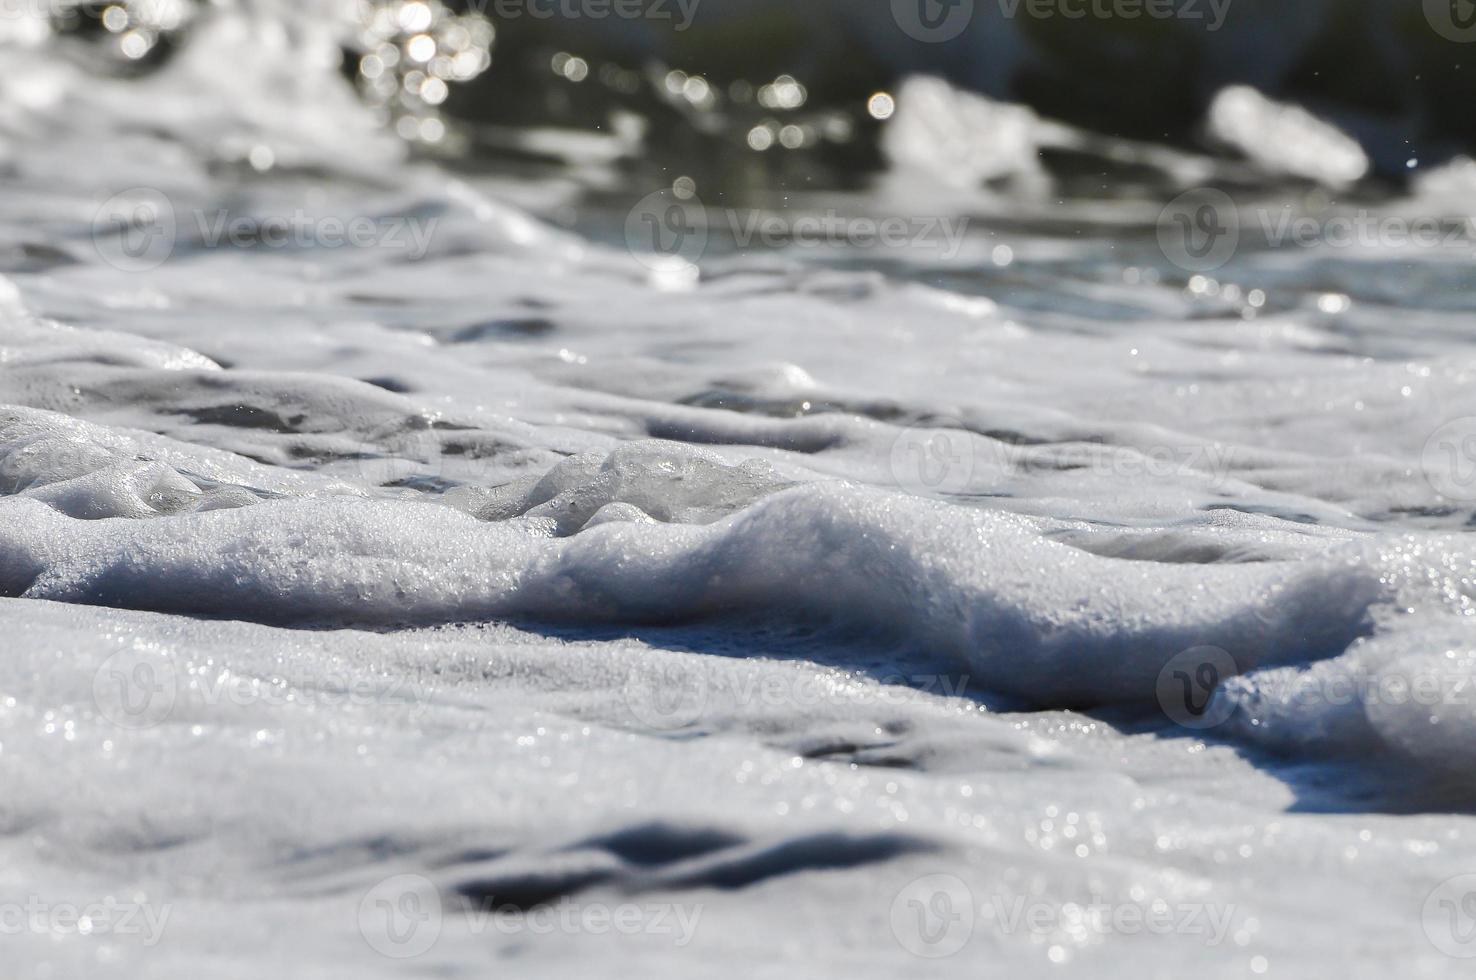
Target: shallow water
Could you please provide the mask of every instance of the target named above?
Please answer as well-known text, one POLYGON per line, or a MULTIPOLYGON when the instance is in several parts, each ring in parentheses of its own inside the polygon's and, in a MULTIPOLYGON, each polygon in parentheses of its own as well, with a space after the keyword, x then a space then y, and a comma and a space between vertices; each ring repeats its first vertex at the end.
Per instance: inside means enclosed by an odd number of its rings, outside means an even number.
MULTIPOLYGON (((891 976, 928 966, 1030 975, 1456 975, 1471 954, 1476 865, 1472 802, 1476 477, 1468 163, 1420 173, 1407 191, 1343 191, 1348 147, 1322 123, 1230 94, 1278 129, 1280 154, 1240 163, 1099 138, 926 81, 902 87, 882 140, 888 171, 858 186, 758 185, 600 164, 492 168, 413 152, 337 74, 329 18, 293 20, 295 34, 227 8, 202 19, 161 69, 121 82, 43 42, 7 48, 0 140, 0 610, 10 642, 0 662, 0 817, 7 961, 18 976, 483 975, 488 972, 891 976), (1239 222, 1229 251, 1184 249, 1174 215, 1194 230, 1207 200, 1239 222), (1075 168, 1042 168, 1040 147, 1074 155, 1075 168)), ((540 143, 579 158, 588 145, 556 132, 540 143)))

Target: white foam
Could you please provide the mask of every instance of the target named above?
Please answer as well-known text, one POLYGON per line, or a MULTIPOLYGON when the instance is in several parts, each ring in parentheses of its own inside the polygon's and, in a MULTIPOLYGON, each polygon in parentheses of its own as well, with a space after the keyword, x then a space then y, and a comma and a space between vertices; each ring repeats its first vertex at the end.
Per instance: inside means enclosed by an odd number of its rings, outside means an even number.
POLYGON ((1214 138, 1242 152, 1256 164, 1273 172, 1305 177, 1334 186, 1348 185, 1364 177, 1369 171, 1369 160, 1357 142, 1330 124, 1317 118, 1299 106, 1275 102, 1248 86, 1230 86, 1217 94, 1208 111, 1208 128, 1214 138))
MULTIPOLYGON (((1196 276, 1169 263, 1151 234, 1165 201, 1070 202, 995 194, 952 254, 844 250, 701 256, 702 278, 662 293, 623 246, 555 230, 525 208, 589 207, 557 180, 531 186, 406 165, 330 64, 327 25, 285 38, 231 6, 213 12, 171 68, 125 84, 11 50, 3 126, 6 279, 0 289, 0 746, 0 880, 54 904, 115 896, 174 913, 163 941, 30 931, 7 939, 7 967, 48 975, 400 975, 405 964, 377 953, 359 915, 380 880, 419 874, 447 904, 438 941, 410 967, 450 974, 507 967, 547 972, 902 975, 919 969, 904 922, 917 878, 954 875, 979 914, 951 965, 966 974, 1053 975, 1065 964, 1099 975, 1449 973, 1422 912, 1436 885, 1476 863, 1469 819, 1470 702, 1395 698, 1401 682, 1471 683, 1472 505, 1441 453, 1476 409, 1465 253, 1391 248, 1243 249, 1220 270, 1196 276), (372 249, 209 247, 186 237, 157 269, 116 269, 93 238, 102 175, 167 193, 178 216, 372 215, 437 221, 424 256, 372 249), (662 934, 504 933, 452 904, 460 893, 704 906, 688 946, 662 934), (1034 931, 997 920, 1023 899, 1048 913, 1173 903, 1228 917, 1225 933, 1123 934, 1058 920, 1034 931), (1221 650, 1207 728, 1173 724, 1163 685, 1202 677, 1178 657, 1221 650), (259 143, 274 151, 275 171, 242 180, 241 160, 259 143), (226 73, 218 62, 248 35, 262 57, 226 73)), ((981 181, 1033 172, 1040 146, 1084 147, 1084 135, 923 81, 903 88, 889 138, 900 166, 981 181)), ((1320 122, 1260 106, 1294 156, 1264 166, 1342 181, 1355 161, 1320 122)), ((1202 160, 1117 146, 1118 158, 1190 179, 1202 160)), ((897 203, 882 192, 819 202, 875 217, 897 203)), ((1434 188, 1459 214, 1463 189, 1434 188)))

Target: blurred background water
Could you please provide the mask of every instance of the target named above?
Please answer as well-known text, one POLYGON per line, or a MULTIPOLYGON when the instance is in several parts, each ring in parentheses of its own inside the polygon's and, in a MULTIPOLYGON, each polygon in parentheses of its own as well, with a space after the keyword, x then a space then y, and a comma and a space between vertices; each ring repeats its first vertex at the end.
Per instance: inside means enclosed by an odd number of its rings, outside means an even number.
POLYGON ((666 165, 709 159, 736 173, 813 174, 821 167, 833 182, 879 167, 876 114, 867 109, 872 94, 893 90, 905 76, 924 74, 1104 136, 1210 151, 1227 149, 1207 123, 1213 100, 1229 87, 1247 84, 1275 100, 1299 104, 1353 136, 1370 159, 1372 174, 1397 183, 1407 178, 1411 158, 1432 167, 1472 148, 1464 107, 1476 91, 1465 62, 1473 28, 1462 0, 1310 0, 1290 6, 1270 0, 907 0, 863 5, 836 0, 797 4, 774 0, 480 0, 385 2, 362 0, 290 4, 141 0, 124 3, 10 0, 6 28, 13 40, 42 45, 50 34, 67 41, 50 48, 104 70, 137 76, 160 70, 191 37, 230 10, 260 21, 252 58, 267 59, 285 46, 314 61, 341 59, 342 71, 402 135, 474 159, 546 156, 533 130, 565 129, 605 138, 580 144, 587 157, 598 142, 629 152, 634 134, 643 133, 642 154, 666 165), (406 117, 450 124, 412 125, 406 117), (339 53, 311 48, 332 41, 339 53))

